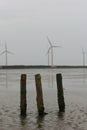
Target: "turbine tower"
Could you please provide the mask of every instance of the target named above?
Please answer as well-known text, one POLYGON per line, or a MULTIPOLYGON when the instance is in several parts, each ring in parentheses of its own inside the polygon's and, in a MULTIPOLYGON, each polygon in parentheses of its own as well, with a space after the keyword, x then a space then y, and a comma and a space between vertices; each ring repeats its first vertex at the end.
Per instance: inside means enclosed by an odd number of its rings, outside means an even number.
POLYGON ((52 48, 49 47, 47 52, 46 55, 48 55, 48 67, 50 64, 50 49, 52 48))
POLYGON ((85 66, 85 52, 83 48, 82 48, 83 60, 83 66, 85 66))
MULTIPOLYGON (((58 46, 52 45, 52 44, 49 38, 47 36, 47 39, 49 43, 50 46, 48 50, 48 60, 49 58, 49 54, 51 50, 51 65, 53 68, 54 62, 53 64, 54 58, 53 53, 54 55, 53 50, 54 48, 58 48, 62 46, 58 46)), ((49 62, 48 61, 48 63, 49 63, 49 62)))
POLYGON ((12 52, 8 51, 6 41, 5 44, 5 50, 1 53, 0 54, 1 55, 5 54, 6 62, 5 64, 7 67, 8 63, 8 54, 14 54, 12 52))

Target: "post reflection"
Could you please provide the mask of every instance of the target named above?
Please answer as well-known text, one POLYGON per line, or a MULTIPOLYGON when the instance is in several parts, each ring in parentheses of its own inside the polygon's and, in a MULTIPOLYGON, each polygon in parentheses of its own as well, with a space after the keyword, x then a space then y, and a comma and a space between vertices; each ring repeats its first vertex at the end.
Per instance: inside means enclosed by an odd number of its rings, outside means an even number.
POLYGON ((58 118, 62 120, 64 119, 65 113, 63 112, 58 112, 58 118))
POLYGON ((22 126, 25 126, 27 122, 26 116, 21 116, 20 114, 20 122, 22 126))
MULTIPOLYGON (((44 125, 44 119, 45 115, 39 116, 38 114, 37 119, 37 128, 41 129, 41 128, 45 128, 43 127, 44 125)), ((45 129, 43 129, 43 130, 44 130, 45 129)))

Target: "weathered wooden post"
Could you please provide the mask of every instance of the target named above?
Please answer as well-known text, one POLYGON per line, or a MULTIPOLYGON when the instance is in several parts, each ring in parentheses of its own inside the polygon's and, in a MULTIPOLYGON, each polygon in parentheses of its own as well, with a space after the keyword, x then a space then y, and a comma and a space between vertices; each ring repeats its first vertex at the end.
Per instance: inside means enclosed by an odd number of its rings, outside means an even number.
POLYGON ((26 116, 26 110, 27 106, 26 99, 26 74, 22 74, 21 76, 20 87, 20 106, 21 116, 26 116))
POLYGON ((44 108, 43 97, 42 86, 41 82, 41 78, 40 74, 36 74, 35 76, 36 90, 37 94, 36 98, 37 102, 37 107, 39 115, 44 115, 45 113, 44 112, 44 108))
POLYGON ((59 108, 59 112, 64 112, 65 111, 65 107, 64 96, 63 90, 62 79, 62 75, 60 74, 56 74, 57 86, 57 88, 58 92, 57 90, 58 98, 58 102, 59 108))

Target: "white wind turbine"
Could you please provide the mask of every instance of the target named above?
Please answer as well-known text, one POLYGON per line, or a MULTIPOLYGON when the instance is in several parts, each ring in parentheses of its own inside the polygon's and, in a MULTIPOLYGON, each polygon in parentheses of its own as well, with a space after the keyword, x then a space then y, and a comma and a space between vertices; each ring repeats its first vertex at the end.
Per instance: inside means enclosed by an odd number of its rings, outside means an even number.
POLYGON ((8 51, 6 41, 5 44, 5 50, 1 53, 0 54, 1 55, 5 54, 6 62, 5 64, 7 67, 8 63, 8 54, 13 54, 13 52, 8 51))
POLYGON ((53 63, 54 56, 53 55, 53 49, 56 48, 60 47, 62 46, 58 46, 52 45, 52 44, 49 38, 47 36, 47 39, 49 43, 50 46, 47 53, 48 53, 48 66, 49 64, 49 54, 51 50, 51 66, 53 67, 54 64, 53 63))
POLYGON ((83 48, 82 49, 83 60, 83 66, 85 66, 85 52, 83 48))

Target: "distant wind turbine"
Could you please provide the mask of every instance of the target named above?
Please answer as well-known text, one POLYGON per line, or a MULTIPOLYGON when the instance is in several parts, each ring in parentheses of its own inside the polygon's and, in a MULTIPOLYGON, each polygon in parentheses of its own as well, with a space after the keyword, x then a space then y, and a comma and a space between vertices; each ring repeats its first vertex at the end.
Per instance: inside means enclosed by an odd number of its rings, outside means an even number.
POLYGON ((5 44, 5 50, 1 53, 0 54, 1 55, 5 54, 6 62, 5 64, 7 67, 8 63, 8 54, 13 54, 13 52, 8 51, 6 41, 5 44))
POLYGON ((52 44, 49 38, 47 36, 47 39, 49 43, 50 46, 48 50, 48 64, 49 62, 49 54, 51 50, 51 64, 52 68, 54 64, 53 61, 54 58, 53 53, 53 49, 56 48, 60 47, 62 46, 58 46, 52 45, 52 44))
POLYGON ((83 48, 82 49, 83 60, 83 66, 85 66, 85 52, 83 48))

